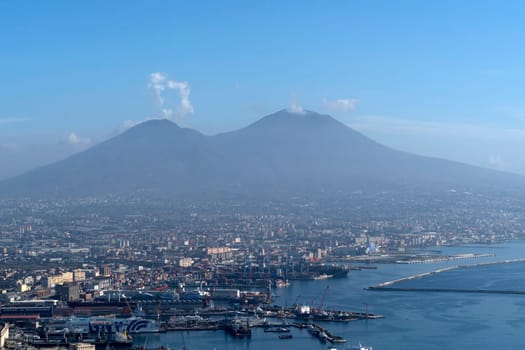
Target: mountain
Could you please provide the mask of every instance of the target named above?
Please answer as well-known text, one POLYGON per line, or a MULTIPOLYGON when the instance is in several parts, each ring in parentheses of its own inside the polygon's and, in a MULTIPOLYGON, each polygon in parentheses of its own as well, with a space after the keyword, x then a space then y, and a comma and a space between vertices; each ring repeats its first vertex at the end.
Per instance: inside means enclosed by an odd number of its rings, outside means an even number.
POLYGON ((468 190, 499 191, 506 189, 525 187, 525 178, 517 175, 500 172, 436 158, 425 157, 398 151, 378 143, 329 116, 307 111, 303 114, 292 113, 284 110, 265 117, 246 128, 216 136, 220 148, 231 157, 231 164, 242 165, 245 169, 236 169, 236 173, 244 175, 240 182, 252 186, 257 185, 296 191, 337 191, 398 189, 445 190, 454 188, 468 190), (234 160, 243 159, 241 163, 234 160))
POLYGON ((126 192, 140 190, 169 188, 175 192, 179 186, 191 186, 199 183, 200 176, 210 171, 208 167, 216 163, 207 137, 194 130, 182 128, 167 120, 153 120, 135 126, 122 134, 59 162, 42 167, 20 176, 7 180, 4 184, 0 184, 0 193, 8 186, 7 193, 27 195, 79 195, 126 192))
POLYGON ((182 128, 167 120, 155 120, 144 122, 109 140, 59 162, 42 167, 22 175, 0 182, 0 197, 25 196, 78 196, 147 191, 169 194, 184 194, 188 195, 219 194, 318 193, 346 192, 358 190, 371 191, 394 189, 449 190, 502 191, 525 188, 525 181, 523 177, 444 160, 404 153, 379 144, 329 116, 307 111, 301 114, 281 110, 239 130, 212 136, 206 136, 192 129, 182 128))

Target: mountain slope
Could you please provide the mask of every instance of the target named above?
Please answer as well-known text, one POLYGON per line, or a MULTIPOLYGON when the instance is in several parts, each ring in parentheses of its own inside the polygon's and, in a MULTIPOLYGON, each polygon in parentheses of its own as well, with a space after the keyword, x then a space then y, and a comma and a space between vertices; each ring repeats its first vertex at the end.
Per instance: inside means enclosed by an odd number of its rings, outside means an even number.
POLYGON ((200 175, 211 171, 216 159, 207 145, 207 137, 193 130, 180 128, 175 124, 166 120, 153 120, 141 124, 116 137, 59 162, 35 170, 4 182, 10 189, 5 192, 15 194, 20 193, 25 195, 38 194, 81 195, 126 192, 144 189, 181 188, 200 184, 200 175))
POLYGON ((524 178, 518 176, 444 160, 414 155, 394 150, 376 142, 350 128, 329 116, 310 112, 303 114, 294 114, 283 110, 266 117, 243 129, 216 136, 222 149, 226 148, 226 154, 235 159, 251 159, 250 171, 246 171, 245 181, 256 181, 261 184, 270 185, 279 184, 287 188, 297 187, 304 190, 312 186, 314 190, 322 189, 327 190, 385 189, 405 187, 426 189, 430 187, 444 189, 457 188, 494 190, 509 186, 523 184, 524 178))
POLYGON ((522 177, 443 160, 419 156, 393 150, 378 143, 357 132, 329 116, 310 112, 295 114, 283 110, 266 117, 242 129, 214 136, 206 136, 194 130, 182 128, 167 120, 156 120, 143 123, 114 138, 64 160, 0 183, 0 196, 29 196, 76 196, 147 191, 178 194, 229 193, 233 194, 290 193, 342 192, 358 190, 371 191, 398 188, 405 189, 442 190, 454 188, 465 190, 499 191, 525 187, 525 182, 522 177))

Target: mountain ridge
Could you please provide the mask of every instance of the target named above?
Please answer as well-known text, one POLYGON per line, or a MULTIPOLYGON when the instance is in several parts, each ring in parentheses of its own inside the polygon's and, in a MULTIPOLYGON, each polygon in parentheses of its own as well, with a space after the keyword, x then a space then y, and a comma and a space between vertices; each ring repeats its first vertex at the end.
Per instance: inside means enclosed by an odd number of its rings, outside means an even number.
POLYGON ((472 166, 437 158, 426 157, 398 151, 383 145, 356 131, 330 116, 308 111, 297 113, 281 110, 240 129, 211 136, 205 135, 193 129, 183 128, 168 120, 150 120, 137 125, 112 138, 63 160, 0 182, 0 196, 78 196, 149 191, 177 194, 230 193, 255 194, 274 191, 284 193, 348 192, 358 190, 378 190, 394 188, 414 188, 442 190, 455 188, 493 191, 525 188, 525 177, 472 166))

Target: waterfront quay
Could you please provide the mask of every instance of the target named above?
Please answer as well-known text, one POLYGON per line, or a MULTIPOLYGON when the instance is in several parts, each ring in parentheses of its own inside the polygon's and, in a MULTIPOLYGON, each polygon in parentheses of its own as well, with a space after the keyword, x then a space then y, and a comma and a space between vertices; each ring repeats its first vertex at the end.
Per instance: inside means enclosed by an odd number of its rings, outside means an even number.
MULTIPOLYGON (((58 319, 43 320, 39 328, 34 329, 16 326, 8 344, 7 348, 19 349, 38 348, 65 348, 85 344, 93 345, 93 349, 123 349, 132 348, 134 336, 147 335, 148 331, 141 332, 136 328, 135 333, 130 334, 124 329, 114 329, 109 319, 104 320, 99 317, 96 322, 103 327, 93 330, 92 325, 95 321, 90 321, 88 332, 79 329, 55 328, 58 319)), ((290 328, 305 329, 321 342, 342 343, 347 342, 343 337, 335 335, 325 327, 313 322, 311 316, 307 322, 288 322, 288 319, 251 317, 237 315, 221 319, 196 315, 180 317, 164 324, 156 330, 149 330, 153 333, 164 333, 182 331, 222 331, 234 338, 252 337, 252 328, 262 328, 265 333, 284 333, 279 339, 289 339, 293 337, 290 333, 290 328)), ((328 322, 326 318, 319 322, 328 322)), ((371 319, 376 315, 369 315, 371 319)))
POLYGON ((303 323, 320 322, 348 322, 369 319, 378 319, 384 316, 376 314, 363 312, 323 309, 314 308, 304 305, 292 307, 286 307, 271 305, 266 306, 262 305, 255 308, 242 309, 200 310, 194 314, 182 313, 177 316, 173 316, 165 324, 163 328, 167 330, 199 330, 222 329, 229 319, 243 319, 252 327, 256 326, 263 327, 270 327, 276 325, 285 324, 289 321, 293 321, 299 324, 303 323))
MULTIPOLYGON (((251 337, 251 328, 262 328, 267 332, 293 328, 308 328, 311 334, 323 341, 342 342, 342 337, 337 337, 318 324, 329 322, 348 322, 383 317, 373 313, 344 310, 336 310, 324 308, 321 303, 318 307, 296 304, 290 307, 268 303, 266 298, 242 299, 240 290, 226 289, 214 294, 208 294, 201 290, 180 295, 169 291, 144 290, 136 291, 106 291, 105 297, 92 301, 66 303, 55 300, 39 300, 15 301, 0 307, 0 317, 11 325, 25 345, 38 348, 66 346, 80 342, 91 344, 98 348, 125 348, 130 346, 131 338, 144 333, 155 333, 199 331, 223 331, 233 337, 251 337)), ((326 296, 327 288, 322 292, 322 300, 326 296)), ((291 335, 284 335, 279 339, 289 339, 291 335)), ((256 295, 258 291, 250 291, 256 295)))

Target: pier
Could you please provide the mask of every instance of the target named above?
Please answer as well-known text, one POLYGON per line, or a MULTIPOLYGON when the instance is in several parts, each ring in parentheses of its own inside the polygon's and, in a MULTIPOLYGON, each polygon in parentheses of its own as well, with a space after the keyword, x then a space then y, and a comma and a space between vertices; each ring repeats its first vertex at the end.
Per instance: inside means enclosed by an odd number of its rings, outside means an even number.
POLYGON ((525 291, 501 290, 495 290, 473 289, 459 289, 437 288, 406 288, 388 287, 384 287, 372 286, 367 288, 367 290, 378 291, 393 291, 416 292, 441 292, 464 293, 473 293, 496 294, 510 294, 525 295, 525 291))
POLYGON ((342 338, 344 337, 334 335, 325 328, 324 328, 317 324, 310 324, 308 330, 310 334, 318 338, 319 338, 320 341, 325 342, 323 341, 328 341, 332 343, 346 343, 346 339, 342 338))
POLYGON ((409 276, 390 281, 385 282, 365 288, 366 290, 377 291, 395 291, 418 292, 442 292, 465 293, 503 294, 518 294, 520 295, 525 294, 525 291, 507 290, 497 290, 475 289, 451 288, 413 288, 395 287, 393 286, 401 282, 418 279, 445 272, 453 270, 487 266, 503 264, 517 263, 521 263, 525 262, 525 259, 511 259, 501 261, 472 264, 457 265, 409 276))

